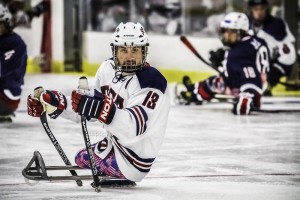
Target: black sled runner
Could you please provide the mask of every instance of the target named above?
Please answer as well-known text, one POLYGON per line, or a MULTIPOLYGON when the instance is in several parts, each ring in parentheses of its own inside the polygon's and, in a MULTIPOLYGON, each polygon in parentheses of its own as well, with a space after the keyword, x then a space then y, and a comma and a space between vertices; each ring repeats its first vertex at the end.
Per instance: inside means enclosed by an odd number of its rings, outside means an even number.
MULTIPOLYGON (((82 175, 60 176, 52 176, 48 175, 49 170, 50 171, 64 171, 75 170, 88 171, 90 170, 83 169, 77 166, 68 165, 64 166, 46 166, 42 156, 39 151, 35 151, 32 158, 28 164, 22 171, 22 175, 26 178, 30 180, 39 181, 64 181, 89 180, 93 180, 93 175, 82 175)), ((99 182, 101 187, 105 188, 109 187, 109 188, 132 187, 136 186, 136 183, 132 181, 126 179, 122 179, 106 176, 100 176, 99 174, 99 182)))

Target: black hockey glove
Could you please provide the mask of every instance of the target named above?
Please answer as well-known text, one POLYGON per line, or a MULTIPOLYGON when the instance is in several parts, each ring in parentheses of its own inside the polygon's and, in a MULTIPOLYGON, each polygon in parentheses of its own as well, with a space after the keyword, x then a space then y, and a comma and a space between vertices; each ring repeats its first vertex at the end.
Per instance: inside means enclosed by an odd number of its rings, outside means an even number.
POLYGON ((79 115, 81 115, 85 116, 88 120, 93 119, 97 119, 103 123, 108 124, 110 124, 113 118, 116 111, 116 106, 113 101, 109 96, 101 94, 102 93, 97 93, 97 95, 92 97, 91 96, 83 95, 74 90, 72 93, 72 107, 73 111, 78 112, 79 115))
POLYGON ((38 17, 44 12, 48 11, 49 9, 49 2, 41 2, 39 3, 35 6, 30 9, 31 10, 26 11, 26 12, 28 15, 31 21, 33 17, 38 17))
POLYGON ((221 66, 222 66, 222 61, 224 60, 225 50, 222 48, 220 48, 215 51, 210 51, 209 54, 210 52, 210 57, 209 59, 211 63, 213 68, 218 70, 218 67, 221 66))

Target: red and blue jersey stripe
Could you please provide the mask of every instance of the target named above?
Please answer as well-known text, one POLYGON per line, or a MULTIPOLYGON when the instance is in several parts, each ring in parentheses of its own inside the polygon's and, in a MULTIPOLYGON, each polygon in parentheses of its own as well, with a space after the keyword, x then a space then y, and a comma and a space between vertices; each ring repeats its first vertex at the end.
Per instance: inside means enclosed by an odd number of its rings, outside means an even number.
POLYGON ((147 124, 148 116, 146 112, 145 111, 142 106, 135 106, 131 108, 124 108, 131 114, 135 120, 136 124, 136 136, 143 134, 146 130, 147 128, 147 124))
POLYGON ((123 146, 118 142, 118 138, 115 136, 113 136, 112 139, 113 142, 117 147, 125 158, 137 169, 141 172, 149 172, 152 165, 155 159, 156 158, 142 158, 140 157, 130 149, 123 146))

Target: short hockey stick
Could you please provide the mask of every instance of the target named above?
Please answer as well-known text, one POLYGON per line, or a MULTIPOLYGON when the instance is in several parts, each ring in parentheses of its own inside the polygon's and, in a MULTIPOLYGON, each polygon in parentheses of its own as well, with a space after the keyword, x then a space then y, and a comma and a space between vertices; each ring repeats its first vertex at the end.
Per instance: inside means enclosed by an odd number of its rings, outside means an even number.
MULTIPOLYGON (((47 118, 45 110, 41 115, 40 120, 46 133, 62 159, 67 166, 72 166, 71 162, 70 162, 62 148, 56 139, 51 130, 47 121, 47 118)), ((37 87, 34 91, 34 97, 38 99, 39 99, 42 92, 44 92, 44 89, 41 87, 37 87)), ((69 170, 73 177, 74 176, 78 176, 75 170, 69 170)), ((76 182, 78 186, 82 186, 83 185, 81 180, 76 180, 76 182)))
POLYGON ((185 36, 181 35, 180 38, 180 39, 189 49, 191 51, 195 54, 193 55, 196 55, 202 62, 211 67, 211 63, 207 62, 198 52, 190 42, 185 36))
MULTIPOLYGON (((198 58, 204 63, 209 66, 213 69, 220 73, 220 72, 217 68, 213 68, 210 63, 205 60, 198 52, 190 42, 185 36, 181 35, 180 38, 181 41, 187 46, 189 50, 193 52, 196 57, 198 58)), ((293 89, 298 90, 300 89, 300 85, 296 84, 292 84, 283 82, 277 82, 280 84, 284 86, 289 87, 293 89)))
MULTIPOLYGON (((87 151, 89 157, 89 161, 91 168, 93 178, 94 184, 93 182, 93 187, 94 187, 96 192, 100 192, 101 191, 101 187, 100 182, 98 175, 98 171, 96 167, 96 163, 94 159, 93 153, 89 136, 87 128, 86 119, 84 116, 81 116, 81 123, 83 134, 84 139, 87 151)), ((89 89, 88 86, 88 81, 86 77, 82 76, 79 80, 79 84, 78 88, 81 89, 89 89)))

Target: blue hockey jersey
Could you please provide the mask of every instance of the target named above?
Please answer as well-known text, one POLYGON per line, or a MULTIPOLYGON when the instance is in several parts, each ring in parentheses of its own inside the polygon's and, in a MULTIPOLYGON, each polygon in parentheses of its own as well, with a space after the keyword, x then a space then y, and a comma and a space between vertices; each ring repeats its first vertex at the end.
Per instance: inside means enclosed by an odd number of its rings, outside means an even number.
POLYGON ((24 76, 26 71, 27 59, 27 50, 26 45, 19 35, 14 32, 0 36, 0 90, 8 89, 12 95, 16 97, 16 96, 20 96, 21 92, 21 87, 24 83, 24 76))
POLYGON ((234 46, 229 49, 225 54, 225 59, 223 64, 224 68, 224 72, 225 84, 232 90, 236 90, 240 92, 248 92, 262 94, 262 82, 261 73, 264 73, 269 67, 269 52, 267 47, 264 41, 254 36, 246 36, 239 42, 234 46))

